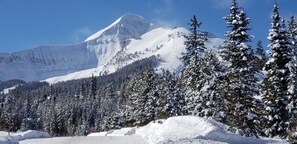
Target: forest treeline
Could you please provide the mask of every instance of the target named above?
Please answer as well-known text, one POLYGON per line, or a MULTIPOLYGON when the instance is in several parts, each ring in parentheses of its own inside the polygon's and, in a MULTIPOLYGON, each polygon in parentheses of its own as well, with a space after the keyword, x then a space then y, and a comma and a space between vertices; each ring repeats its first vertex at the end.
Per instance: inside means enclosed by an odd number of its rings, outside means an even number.
POLYGON ((113 74, 102 76, 64 82, 52 85, 40 82, 34 82, 21 85, 7 95, 1 95, 1 111, 0 130, 12 131, 32 129, 45 131, 54 136, 77 135, 85 135, 91 132, 107 130, 133 126, 142 126, 154 120, 183 115, 193 115, 217 120, 229 126, 229 130, 244 136, 260 136, 288 138, 290 142, 295 142, 296 136, 296 130, 297 74, 297 24, 293 15, 286 21, 280 17, 278 3, 273 6, 272 23, 268 31, 269 49, 268 57, 265 53, 261 41, 257 41, 257 45, 254 49, 249 43, 253 42, 253 36, 249 34, 250 29, 249 25, 251 20, 247 15, 244 9, 238 6, 237 1, 233 0, 229 13, 225 18, 228 30, 226 34, 226 40, 216 53, 206 49, 207 33, 199 29, 203 25, 194 15, 189 24, 189 34, 185 35, 186 52, 182 54, 181 59, 185 67, 178 75, 165 70, 157 74, 153 71, 158 62, 158 57, 153 57, 139 61, 127 66, 113 74))

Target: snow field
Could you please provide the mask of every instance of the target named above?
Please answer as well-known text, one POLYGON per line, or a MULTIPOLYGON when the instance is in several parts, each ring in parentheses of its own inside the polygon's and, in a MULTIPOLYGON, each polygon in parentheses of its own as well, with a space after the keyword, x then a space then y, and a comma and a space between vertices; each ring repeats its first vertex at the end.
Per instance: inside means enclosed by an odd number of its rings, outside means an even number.
POLYGON ((111 130, 106 132, 92 133, 85 137, 81 136, 73 137, 61 137, 49 138, 49 135, 47 133, 35 131, 28 131, 20 133, 13 133, 9 137, 6 132, 0 132, 0 144, 71 144, 96 144, 100 143, 105 144, 227 144, 225 143, 234 144, 284 144, 288 143, 284 140, 278 139, 274 139, 264 138, 258 139, 250 137, 244 137, 227 131, 228 126, 210 119, 203 118, 194 116, 179 116, 177 117, 172 117, 165 120, 157 120, 146 125, 147 126, 140 127, 124 128, 117 130, 111 130))
POLYGON ((11 133, 9 136, 7 132, 2 132, 1 130, 0 135, 0 144, 18 144, 18 142, 23 140, 30 139, 43 138, 47 138, 51 137, 47 133, 38 131, 28 130, 29 131, 18 133, 11 133))

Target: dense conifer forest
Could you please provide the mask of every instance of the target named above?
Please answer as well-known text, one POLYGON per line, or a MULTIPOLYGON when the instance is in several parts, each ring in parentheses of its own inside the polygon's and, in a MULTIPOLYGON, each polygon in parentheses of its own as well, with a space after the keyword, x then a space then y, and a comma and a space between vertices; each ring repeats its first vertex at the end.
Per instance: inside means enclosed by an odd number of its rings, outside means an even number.
POLYGON ((224 19, 228 30, 225 35, 226 39, 217 52, 210 51, 204 46, 207 39, 207 32, 200 30, 203 23, 199 21, 195 14, 189 23, 189 34, 185 36, 186 53, 183 53, 181 59, 184 64, 183 70, 175 74, 165 70, 155 74, 154 67, 160 59, 155 56, 135 62, 123 68, 112 74, 63 82, 51 85, 45 82, 26 82, 19 80, 0 82, 0 90, 17 85, 19 86, 7 94, 0 94, 0 130, 9 131, 22 131, 30 129, 45 131, 54 136, 63 136, 86 135, 92 132, 105 131, 124 127, 141 126, 158 119, 165 119, 172 116, 191 115, 213 119, 228 125, 230 131, 245 136, 260 137, 258 136, 288 138, 290 142, 296 142, 296 132, 297 74, 297 24, 293 15, 289 20, 285 20, 280 16, 277 2, 273 8, 271 28, 267 28, 269 44, 269 51, 267 56, 261 41, 255 41, 249 32, 251 29, 250 24, 251 20, 245 10, 238 5, 237 1, 233 0, 229 13, 224 19), (256 47, 251 47, 253 42, 257 43, 256 47))

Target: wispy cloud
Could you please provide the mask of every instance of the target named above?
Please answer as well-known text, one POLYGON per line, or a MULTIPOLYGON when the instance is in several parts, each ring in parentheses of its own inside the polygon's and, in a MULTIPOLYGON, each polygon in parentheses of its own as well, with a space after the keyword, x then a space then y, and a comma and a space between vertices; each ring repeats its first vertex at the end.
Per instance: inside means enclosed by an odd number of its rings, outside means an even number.
POLYGON ((173 14, 175 9, 174 1, 172 0, 161 0, 161 2, 159 6, 153 8, 153 12, 156 16, 155 15, 154 23, 160 26, 165 27, 173 27, 178 25, 178 21, 174 20, 167 19, 169 18, 167 17, 173 14))
POLYGON ((173 28, 171 27, 179 26, 179 22, 175 20, 171 20, 159 19, 158 18, 154 20, 154 23, 158 25, 159 26, 173 28))
POLYGON ((153 13, 159 16, 165 16, 171 13, 174 9, 174 5, 173 0, 161 0, 161 5, 154 8, 153 9, 153 13))
POLYGON ((92 32, 89 27, 83 27, 79 28, 75 30, 74 31, 72 34, 72 39, 76 42, 80 42, 85 38, 88 36, 89 36, 93 33, 92 32))
MULTIPOLYGON (((222 9, 230 8, 230 7, 232 0, 207 0, 205 1, 211 2, 213 8, 222 9)), ((246 6, 244 7, 248 6, 248 4, 249 0, 238 0, 239 5, 242 6, 246 6)))

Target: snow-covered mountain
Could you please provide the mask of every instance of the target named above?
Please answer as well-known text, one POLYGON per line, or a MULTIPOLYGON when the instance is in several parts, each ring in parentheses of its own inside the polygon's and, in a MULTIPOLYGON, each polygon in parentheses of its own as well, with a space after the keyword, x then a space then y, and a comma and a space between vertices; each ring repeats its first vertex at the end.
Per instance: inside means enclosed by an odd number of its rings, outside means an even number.
MULTIPOLYGON (((147 20, 140 16, 132 14, 126 14, 118 19, 109 26, 99 31, 88 38, 80 44, 67 46, 47 46, 19 52, 7 54, 0 54, 0 80, 17 79, 22 79, 27 81, 38 80, 45 80, 52 83, 74 79, 89 77, 92 75, 101 75, 111 73, 135 61, 150 57, 154 55, 158 57, 159 62, 155 70, 159 70, 162 68, 172 71, 178 71, 182 65, 178 57, 181 57, 181 53, 185 51, 184 40, 183 35, 189 32, 184 28, 174 28, 174 29, 158 27, 151 23, 147 20)), ((207 48, 212 48, 216 47, 222 43, 222 39, 212 36, 207 43, 207 48)))
POLYGON ((59 75, 62 75, 90 68, 97 66, 98 61, 95 54, 86 48, 87 47, 86 43, 76 44, 78 45, 64 46, 42 46, 37 48, 11 53, 4 53, 0 54, 0 80, 21 79, 28 81, 40 80, 59 75))

